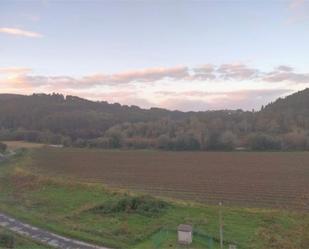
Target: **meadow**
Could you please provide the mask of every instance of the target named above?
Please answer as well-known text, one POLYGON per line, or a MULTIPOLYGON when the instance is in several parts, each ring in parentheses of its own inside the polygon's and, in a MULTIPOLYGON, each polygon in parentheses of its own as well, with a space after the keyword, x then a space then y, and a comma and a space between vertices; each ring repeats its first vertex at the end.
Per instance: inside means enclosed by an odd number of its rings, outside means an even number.
MULTIPOLYGON (((84 174, 89 174, 89 171, 94 170, 91 166, 92 158, 103 163, 102 156, 115 153, 114 161, 125 160, 120 156, 123 152, 129 162, 135 160, 126 153, 130 152, 66 149, 58 149, 45 148, 22 152, 9 162, 0 164, 0 212, 4 212, 31 224, 41 227, 60 234, 101 245, 109 246, 115 248, 141 249, 148 248, 178 248, 176 236, 176 227, 181 223, 193 224, 194 230, 194 243, 190 248, 195 249, 206 248, 219 249, 219 224, 218 219, 219 207, 215 205, 210 205, 170 198, 157 198, 122 189, 111 188, 101 180, 97 182, 90 182, 88 177, 81 177, 81 175, 70 175, 68 171, 60 171, 61 167, 76 162, 70 153, 83 156, 83 152, 89 154, 83 162, 85 166, 83 170, 84 174), (144 200, 143 204, 137 208, 133 208, 130 203, 135 198, 144 200), (53 161, 56 173, 52 174, 44 165, 44 160, 47 166, 53 161), (59 155, 65 156, 67 161, 63 163, 63 159, 59 155), (150 210, 149 206, 158 207, 150 210)), ((306 249, 309 241, 309 216, 307 212, 265 208, 232 207, 224 205, 222 209, 224 224, 224 243, 226 248, 230 243, 237 245, 239 249, 276 249, 306 249)), ((136 153, 150 154, 158 152, 145 151, 136 153)), ((130 169, 131 175, 136 169, 130 169)), ((124 174, 118 169, 120 176, 124 174)), ((153 170, 153 175, 157 171, 153 170)))

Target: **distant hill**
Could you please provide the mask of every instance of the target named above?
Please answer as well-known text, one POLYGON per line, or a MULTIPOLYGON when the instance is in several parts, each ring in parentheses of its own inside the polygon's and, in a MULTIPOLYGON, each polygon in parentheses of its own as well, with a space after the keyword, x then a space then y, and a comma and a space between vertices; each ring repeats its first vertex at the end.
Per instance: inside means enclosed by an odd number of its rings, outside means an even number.
POLYGON ((280 98, 273 102, 265 106, 257 115, 258 119, 264 121, 266 125, 262 128, 269 131, 286 132, 299 129, 308 131, 309 127, 309 88, 295 93, 284 98, 280 98))
MULTIPOLYGON (((149 110, 142 109, 136 106, 125 106, 118 104, 110 104, 106 102, 95 102, 73 96, 64 97, 63 95, 57 94, 48 95, 44 94, 35 94, 28 96, 9 94, 0 94, 0 124, 2 128, 12 129, 16 129, 20 128, 28 130, 48 130, 52 132, 73 135, 77 132, 80 136, 84 137, 82 133, 93 133, 94 136, 100 135, 102 131, 119 122, 133 122, 150 121, 165 117, 170 117, 174 119, 185 118, 188 115, 175 111, 173 112, 157 108, 153 108, 149 110)), ((84 134, 87 136, 92 134, 84 134)))
POLYGON ((276 100, 276 101, 267 105, 263 110, 265 112, 284 112, 284 113, 288 112, 294 115, 299 115, 297 114, 305 115, 309 116, 309 88, 306 89, 295 93, 284 98, 280 98, 276 100))
POLYGON ((73 96, 64 96, 60 94, 34 94, 29 96, 12 94, 0 94, 0 139, 11 139, 34 141, 50 143, 62 143, 66 145, 112 148, 124 147, 129 148, 155 148, 181 150, 193 149, 224 150, 240 147, 262 147, 266 149, 299 148, 303 149, 307 148, 307 144, 309 128, 309 88, 291 95, 283 99, 279 99, 269 104, 259 112, 248 112, 240 110, 227 110, 196 112, 189 112, 171 111, 159 108, 143 109, 136 106, 129 106, 104 102, 95 102, 73 96), (288 140, 292 140, 298 145, 288 146, 288 140), (259 141, 257 146, 253 146, 252 141, 259 141))

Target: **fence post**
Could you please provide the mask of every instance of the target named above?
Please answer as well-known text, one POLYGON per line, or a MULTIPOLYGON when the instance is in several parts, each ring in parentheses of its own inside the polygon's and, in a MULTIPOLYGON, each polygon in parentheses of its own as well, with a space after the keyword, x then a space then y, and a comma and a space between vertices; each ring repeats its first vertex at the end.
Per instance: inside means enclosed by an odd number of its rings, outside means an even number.
POLYGON ((220 241, 220 248, 223 249, 223 228, 222 213, 222 202, 219 202, 219 225, 220 241))

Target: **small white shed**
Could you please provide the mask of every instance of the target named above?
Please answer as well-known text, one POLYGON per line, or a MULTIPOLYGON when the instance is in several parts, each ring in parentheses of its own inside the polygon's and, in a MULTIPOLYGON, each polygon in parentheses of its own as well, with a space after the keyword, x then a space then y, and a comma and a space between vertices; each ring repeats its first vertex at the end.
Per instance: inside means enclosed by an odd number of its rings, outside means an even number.
POLYGON ((186 244, 187 245, 192 243, 192 227, 191 225, 181 224, 178 227, 178 242, 182 244, 186 244))
POLYGON ((230 244, 229 247, 229 249, 237 249, 237 246, 232 244, 230 244))

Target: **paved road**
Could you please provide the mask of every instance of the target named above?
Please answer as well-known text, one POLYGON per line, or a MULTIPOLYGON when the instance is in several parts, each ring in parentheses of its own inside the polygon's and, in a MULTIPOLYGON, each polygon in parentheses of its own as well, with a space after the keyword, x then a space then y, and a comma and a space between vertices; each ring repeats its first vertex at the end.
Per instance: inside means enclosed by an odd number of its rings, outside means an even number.
POLYGON ((93 245, 76 240, 71 239, 61 236, 55 234, 39 228, 37 228, 21 222, 4 214, 0 213, 0 226, 1 226, 11 231, 20 235, 42 243, 50 246, 55 248, 64 249, 110 249, 112 248, 101 247, 93 245))

